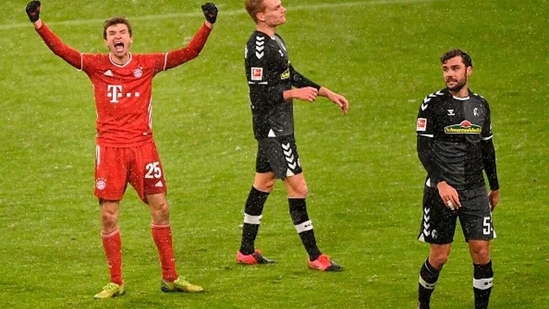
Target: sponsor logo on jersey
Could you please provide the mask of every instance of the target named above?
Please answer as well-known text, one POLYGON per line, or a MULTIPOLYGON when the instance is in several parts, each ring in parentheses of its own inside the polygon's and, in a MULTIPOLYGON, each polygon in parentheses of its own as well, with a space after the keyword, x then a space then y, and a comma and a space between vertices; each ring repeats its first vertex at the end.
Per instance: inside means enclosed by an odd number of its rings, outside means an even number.
POLYGON ((119 103, 119 99, 122 98, 122 86, 120 85, 109 85, 111 84, 107 85, 107 98, 108 96, 111 100, 109 101, 112 103, 119 103))
POLYGON ((447 110, 448 116, 455 116, 455 110, 453 109, 449 109, 447 110))
POLYGON ((478 125, 474 124, 467 120, 463 120, 461 123, 448 126, 447 125, 444 129, 445 134, 480 134, 482 129, 482 127, 478 125))
POLYGON ((251 80, 256 81, 261 81, 263 78, 263 68, 261 67, 252 67, 251 70, 251 80))
POLYGON ((289 68, 287 69, 282 73, 280 77, 281 77, 281 80, 284 80, 290 78, 290 72, 289 68))
POLYGON ((425 118, 418 118, 417 120, 416 127, 416 131, 426 131, 427 123, 427 119, 425 118))
POLYGON ((113 75, 112 71, 110 69, 105 72, 104 73, 103 75, 112 77, 113 75))
POLYGON ((109 85, 111 84, 107 85, 107 97, 110 98, 110 103, 119 103, 121 99, 125 97, 128 98, 135 97, 139 97, 141 93, 137 92, 126 92, 126 94, 123 90, 123 87, 120 85, 109 85))

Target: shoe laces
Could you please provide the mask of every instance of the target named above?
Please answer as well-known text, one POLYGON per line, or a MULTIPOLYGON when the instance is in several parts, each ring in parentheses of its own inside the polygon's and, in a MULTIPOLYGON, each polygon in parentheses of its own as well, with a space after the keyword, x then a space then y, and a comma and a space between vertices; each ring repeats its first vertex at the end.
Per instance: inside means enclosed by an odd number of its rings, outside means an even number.
POLYGON ((329 256, 324 254, 323 254, 318 257, 318 259, 319 263, 324 265, 325 264, 331 265, 332 264, 329 256))
POLYGON ((110 283, 108 283, 105 287, 104 285, 103 290, 109 290, 109 291, 113 290, 117 290, 121 287, 117 284, 112 282, 110 283))

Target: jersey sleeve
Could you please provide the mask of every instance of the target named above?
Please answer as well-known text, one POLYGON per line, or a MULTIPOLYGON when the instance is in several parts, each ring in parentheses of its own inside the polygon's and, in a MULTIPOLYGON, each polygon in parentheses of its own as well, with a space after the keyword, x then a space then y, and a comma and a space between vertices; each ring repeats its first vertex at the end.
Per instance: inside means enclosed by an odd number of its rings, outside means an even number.
POLYGON ((292 85, 293 86, 297 88, 308 87, 313 87, 317 89, 317 90, 320 89, 320 85, 317 84, 310 80, 302 74, 295 70, 293 66, 291 64, 289 65, 290 69, 290 73, 292 85))
POLYGON ((245 66, 247 79, 250 90, 250 97, 253 105, 259 103, 266 105, 272 105, 284 102, 283 96, 283 92, 291 88, 290 84, 281 82, 280 77, 276 68, 276 57, 279 55, 266 46, 268 38, 261 36, 256 36, 254 43, 247 45, 246 52, 245 66))
POLYGON ((416 131, 417 135, 416 150, 420 161, 427 172, 431 182, 435 185, 442 180, 441 171, 435 159, 433 152, 434 130, 434 120, 433 105, 438 100, 438 96, 434 94, 431 94, 424 98, 420 106, 416 121, 416 131))
POLYGON ((488 139, 490 140, 485 140, 481 142, 482 155, 483 161, 484 170, 488 179, 488 182, 491 190, 499 190, 499 183, 498 179, 497 170, 495 150, 492 139, 488 139))
POLYGON ((484 170, 488 179, 488 182, 491 190, 499 190, 499 183, 497 171, 495 148, 493 142, 492 135, 493 137, 491 118, 491 113, 488 105, 485 100, 486 106, 486 118, 482 129, 481 136, 482 140, 481 143, 481 147, 484 170))
POLYGON ((203 24, 196 33, 191 41, 184 47, 179 49, 173 50, 165 54, 165 58, 162 64, 157 67, 157 71, 162 71, 170 69, 180 65, 197 57, 200 53, 205 45, 208 38, 212 30, 204 24, 203 24))
POLYGON ((82 68, 82 57, 80 52, 69 46, 63 43, 59 37, 58 37, 43 23, 41 27, 36 30, 50 50, 55 54, 80 71, 82 68))
POLYGON ((434 106, 440 99, 442 93, 438 92, 427 95, 422 101, 417 115, 416 122, 416 131, 417 135, 433 138, 434 136, 434 106))
POLYGON ((486 140, 491 139, 493 134, 492 131, 491 112, 488 104, 486 100, 482 100, 485 104, 486 113, 486 117, 482 128, 481 135, 482 140, 486 140))

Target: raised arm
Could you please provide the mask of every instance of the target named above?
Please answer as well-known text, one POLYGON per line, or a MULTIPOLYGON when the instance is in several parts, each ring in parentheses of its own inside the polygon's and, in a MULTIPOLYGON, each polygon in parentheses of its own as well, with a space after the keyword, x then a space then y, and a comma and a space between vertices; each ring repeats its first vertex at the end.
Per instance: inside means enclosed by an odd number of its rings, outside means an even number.
POLYGON ((201 6, 203 12, 206 20, 186 47, 175 50, 169 52, 167 56, 166 66, 165 69, 170 69, 182 64, 195 58, 199 55, 205 45, 210 33, 217 18, 218 10, 215 4, 208 2, 201 6))
POLYGON ((40 1, 30 1, 25 8, 30 21, 34 24, 35 29, 52 52, 63 59, 72 66, 78 69, 82 68, 80 52, 64 44, 43 22, 40 17, 41 4, 40 1))

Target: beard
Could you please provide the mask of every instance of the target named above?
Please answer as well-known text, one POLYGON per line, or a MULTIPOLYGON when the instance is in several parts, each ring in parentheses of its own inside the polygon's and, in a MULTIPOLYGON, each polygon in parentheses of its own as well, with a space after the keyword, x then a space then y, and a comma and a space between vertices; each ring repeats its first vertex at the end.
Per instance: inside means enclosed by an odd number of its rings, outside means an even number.
MULTIPOLYGON (((458 92, 463 89, 463 88, 466 84, 467 83, 467 79, 466 78, 460 81, 456 81, 456 83, 454 86, 450 87, 449 84, 450 81, 446 81, 446 85, 449 90, 454 92, 458 92)), ((456 80, 451 80, 451 81, 455 81, 456 80)))

